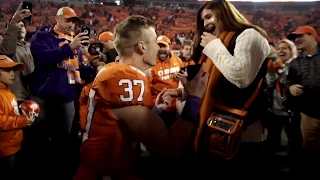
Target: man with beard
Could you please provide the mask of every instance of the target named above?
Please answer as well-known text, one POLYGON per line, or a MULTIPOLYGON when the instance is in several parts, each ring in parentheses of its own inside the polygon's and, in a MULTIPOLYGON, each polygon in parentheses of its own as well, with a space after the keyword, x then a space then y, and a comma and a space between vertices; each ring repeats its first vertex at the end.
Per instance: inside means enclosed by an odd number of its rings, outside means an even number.
MULTIPOLYGON (((157 55, 156 64, 152 68, 151 73, 149 78, 151 82, 151 91, 154 101, 158 95, 164 88, 171 89, 175 89, 179 87, 179 82, 176 78, 176 75, 180 70, 183 65, 181 59, 172 52, 170 47, 171 43, 170 39, 167 37, 162 35, 157 38, 157 42, 160 48, 157 55)), ((148 170, 150 174, 157 174, 159 175, 158 179, 162 179, 168 175, 166 174, 170 174, 173 167, 168 164, 173 165, 173 162, 165 156, 153 151, 150 151, 149 156, 150 165, 148 170), (166 164, 169 165, 163 168, 162 164, 166 164)), ((177 106, 177 102, 174 98, 171 105, 161 112, 159 115, 167 128, 171 127, 177 119, 178 115, 177 106)))
MULTIPOLYGON (((180 58, 173 54, 170 47, 171 42, 169 38, 165 36, 160 36, 157 38, 157 42, 160 47, 158 52, 157 61, 156 65, 152 67, 151 75, 150 80, 152 84, 151 88, 153 99, 155 99, 160 92, 165 88, 170 89, 174 89, 178 87, 179 81, 175 79, 175 75, 179 72, 183 64, 180 58)), ((163 115, 162 118, 167 126, 168 128, 172 124, 177 117, 176 104, 174 100, 171 107, 169 107, 163 115)))
POLYGON ((188 66, 189 65, 193 65, 194 63, 195 62, 191 60, 192 51, 192 47, 193 43, 191 40, 185 40, 183 44, 182 45, 181 53, 180 57, 184 65, 184 67, 188 66))

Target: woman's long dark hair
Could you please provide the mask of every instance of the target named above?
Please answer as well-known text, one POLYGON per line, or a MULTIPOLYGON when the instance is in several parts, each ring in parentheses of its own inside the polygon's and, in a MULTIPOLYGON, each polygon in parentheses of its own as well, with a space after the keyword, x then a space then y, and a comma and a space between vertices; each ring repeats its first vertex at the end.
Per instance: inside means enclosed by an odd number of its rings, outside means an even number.
POLYGON ((262 35, 266 38, 268 38, 267 33, 261 28, 249 22, 233 5, 225 0, 213 0, 205 3, 199 10, 197 14, 197 19, 196 32, 195 41, 193 49, 193 56, 192 58, 197 64, 202 54, 203 48, 200 44, 201 40, 201 36, 205 30, 204 25, 204 21, 201 17, 201 14, 204 9, 209 9, 215 12, 218 20, 223 31, 233 31, 235 32, 250 28, 254 28, 255 29, 262 35))

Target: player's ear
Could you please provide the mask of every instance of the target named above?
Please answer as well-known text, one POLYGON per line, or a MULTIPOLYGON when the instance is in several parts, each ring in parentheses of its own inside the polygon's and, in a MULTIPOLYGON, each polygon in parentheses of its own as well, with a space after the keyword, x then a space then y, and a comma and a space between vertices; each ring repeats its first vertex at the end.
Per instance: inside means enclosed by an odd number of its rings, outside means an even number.
POLYGON ((146 45, 143 41, 139 41, 138 44, 138 49, 140 53, 144 54, 146 50, 146 45))

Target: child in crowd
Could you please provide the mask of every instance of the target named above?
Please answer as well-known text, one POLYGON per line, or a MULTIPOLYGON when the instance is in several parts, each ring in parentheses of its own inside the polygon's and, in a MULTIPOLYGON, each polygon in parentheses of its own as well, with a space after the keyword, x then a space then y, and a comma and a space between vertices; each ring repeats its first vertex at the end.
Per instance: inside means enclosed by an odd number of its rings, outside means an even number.
POLYGON ((15 71, 20 71, 24 69, 24 64, 20 63, 13 62, 11 59, 4 55, 0 55, 0 179, 3 180, 11 179, 15 179, 14 175, 17 175, 16 170, 16 161, 17 153, 20 151, 23 138, 23 133, 21 129, 33 123, 34 119, 29 119, 24 115, 20 115, 20 114, 16 97, 10 90, 7 86, 14 82, 15 75, 15 71))

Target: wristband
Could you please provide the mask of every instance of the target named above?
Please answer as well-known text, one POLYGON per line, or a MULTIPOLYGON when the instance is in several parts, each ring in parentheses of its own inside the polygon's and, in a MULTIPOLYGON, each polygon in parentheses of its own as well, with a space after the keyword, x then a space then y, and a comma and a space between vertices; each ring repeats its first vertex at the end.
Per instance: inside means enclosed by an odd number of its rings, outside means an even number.
POLYGON ((189 96, 186 98, 186 102, 182 112, 180 116, 183 120, 187 121, 194 124, 195 123, 197 122, 197 115, 201 105, 201 99, 199 97, 195 96, 189 96))

